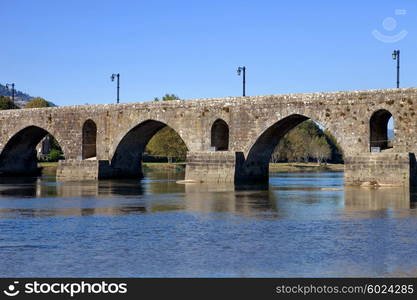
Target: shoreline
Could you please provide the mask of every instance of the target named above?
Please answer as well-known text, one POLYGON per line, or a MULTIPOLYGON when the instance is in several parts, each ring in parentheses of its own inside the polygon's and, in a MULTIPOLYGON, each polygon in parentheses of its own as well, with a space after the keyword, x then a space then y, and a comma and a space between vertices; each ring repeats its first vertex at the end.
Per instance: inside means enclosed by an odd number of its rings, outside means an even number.
MULTIPOLYGON (((269 171, 273 173, 285 173, 308 172, 344 172, 344 164, 330 164, 319 166, 315 163, 269 163, 269 171)), ((173 163, 165 163, 143 162, 142 164, 144 168, 155 169, 185 169, 186 164, 185 162, 173 163)), ((56 168, 58 164, 57 162, 38 162, 38 167, 45 168, 56 168)))
POLYGON ((269 171, 275 173, 285 173, 308 172, 344 172, 344 164, 328 164, 319 166, 317 163, 269 163, 269 171))

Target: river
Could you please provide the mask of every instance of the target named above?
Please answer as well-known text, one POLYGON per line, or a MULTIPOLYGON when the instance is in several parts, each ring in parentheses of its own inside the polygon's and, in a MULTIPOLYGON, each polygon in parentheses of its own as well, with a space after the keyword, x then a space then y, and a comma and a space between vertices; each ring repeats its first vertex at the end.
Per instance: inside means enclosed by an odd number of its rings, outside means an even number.
POLYGON ((176 184, 185 175, 179 170, 158 171, 147 170, 145 180, 109 180, 94 182, 56 182, 55 177, 46 175, 40 178, 0 179, 0 276, 6 277, 352 277, 417 276, 417 211, 412 197, 403 189, 387 188, 382 189, 348 188, 343 186, 343 173, 280 173, 272 174, 268 185, 236 187, 224 184, 176 184))

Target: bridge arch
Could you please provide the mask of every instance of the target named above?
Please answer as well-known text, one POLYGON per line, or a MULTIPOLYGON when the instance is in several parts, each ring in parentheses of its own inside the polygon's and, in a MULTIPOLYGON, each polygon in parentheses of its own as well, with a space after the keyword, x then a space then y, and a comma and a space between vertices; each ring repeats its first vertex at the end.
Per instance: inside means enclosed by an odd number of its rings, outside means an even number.
MULTIPOLYGON (((37 156, 36 147, 48 134, 54 136, 46 130, 38 126, 30 125, 16 132, 7 142, 0 154, 0 174, 19 175, 29 175, 38 172, 37 163, 37 156)), ((65 157, 65 149, 62 148, 64 155, 65 157)), ((58 139, 58 143, 61 145, 58 139)))
POLYGON ((86 159, 96 157, 97 153, 97 148, 96 144, 97 138, 97 126, 96 124, 93 120, 89 119, 84 122, 82 129, 82 159, 86 159))
POLYGON ((218 119, 212 124, 211 131, 211 147, 215 147, 215 151, 227 151, 229 148, 229 127, 227 123, 223 120, 222 119, 218 119))
POLYGON ((378 147, 382 150, 388 149, 393 147, 389 142, 388 129, 388 125, 391 118, 395 121, 391 112, 385 109, 380 109, 375 111, 370 118, 369 124, 370 140, 370 148, 378 147))
POLYGON ((170 126, 163 122, 151 119, 142 122, 130 129, 120 140, 117 145, 111 158, 110 163, 113 171, 114 177, 142 177, 143 175, 141 169, 142 156, 148 143, 155 134, 167 126, 174 130, 180 137, 188 149, 188 147, 177 131, 170 126))
POLYGON ((246 153, 243 165, 243 171, 248 179, 252 179, 254 178, 261 181, 267 180, 269 176, 269 163, 272 155, 279 142, 288 132, 305 121, 310 120, 314 121, 314 119, 301 114, 292 114, 277 121, 262 131, 261 133, 249 147, 246 153))

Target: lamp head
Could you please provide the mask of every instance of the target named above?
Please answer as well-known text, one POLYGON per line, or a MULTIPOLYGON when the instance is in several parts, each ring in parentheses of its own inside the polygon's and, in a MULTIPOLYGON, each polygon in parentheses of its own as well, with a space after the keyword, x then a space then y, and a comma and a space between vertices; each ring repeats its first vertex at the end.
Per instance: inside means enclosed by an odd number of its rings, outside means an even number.
POLYGON ((398 56, 399 52, 398 50, 394 50, 394 53, 393 51, 392 56, 393 60, 396 60, 398 56))

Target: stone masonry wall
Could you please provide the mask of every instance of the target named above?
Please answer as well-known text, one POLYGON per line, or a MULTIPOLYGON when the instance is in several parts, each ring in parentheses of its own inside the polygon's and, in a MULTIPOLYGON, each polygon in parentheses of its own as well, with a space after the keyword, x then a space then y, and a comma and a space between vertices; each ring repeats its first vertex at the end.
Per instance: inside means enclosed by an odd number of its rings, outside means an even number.
POLYGON ((225 151, 213 152, 206 151, 204 152, 189 152, 187 155, 186 176, 185 180, 191 180, 201 182, 235 182, 236 168, 239 164, 239 159, 237 159, 236 153, 231 151, 225 151))
POLYGON ((70 159, 68 160, 60 160, 58 164, 56 177, 61 181, 71 181, 76 179, 79 180, 98 180, 98 161, 94 160, 82 160, 70 159))
POLYGON ((415 171, 415 156, 408 153, 369 153, 345 158, 345 185, 352 185, 383 186, 403 186, 408 187, 415 184, 414 181, 416 176, 415 171))

